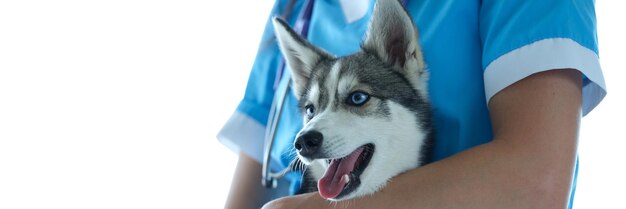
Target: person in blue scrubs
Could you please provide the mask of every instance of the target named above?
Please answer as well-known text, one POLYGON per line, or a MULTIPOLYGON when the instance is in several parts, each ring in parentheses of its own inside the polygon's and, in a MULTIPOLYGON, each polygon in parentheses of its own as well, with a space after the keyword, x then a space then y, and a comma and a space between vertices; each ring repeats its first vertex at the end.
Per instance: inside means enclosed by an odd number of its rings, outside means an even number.
MULTIPOLYGON (((429 91, 433 105, 436 136, 431 164, 395 177, 379 194, 349 202, 348 206, 356 208, 400 208, 404 206, 480 208, 571 208, 575 191, 578 163, 576 151, 579 120, 596 106, 606 94, 606 87, 599 62, 594 0, 557 0, 553 1, 531 0, 470 0, 464 1, 442 0, 402 1, 417 25, 420 34, 419 39, 430 74, 429 91)), ((250 76, 244 98, 218 135, 220 141, 240 156, 226 208, 257 208, 271 200, 282 197, 266 206, 270 208, 292 208, 299 204, 314 208, 334 207, 345 208, 341 205, 329 204, 315 193, 294 196, 300 185, 300 173, 292 172, 278 182, 278 188, 266 189, 261 186, 261 167, 266 128, 274 93, 287 89, 288 70, 282 69, 282 60, 269 18, 250 76)), ((375 1, 369 0, 328 0, 306 1, 277 0, 269 17, 280 16, 294 26, 309 3, 312 7, 307 37, 310 42, 337 56, 344 56, 358 51, 367 29, 375 1)), ((292 147, 294 136, 301 127, 302 120, 293 94, 289 93, 285 101, 271 155, 271 169, 276 172, 287 167, 295 155, 292 147)))

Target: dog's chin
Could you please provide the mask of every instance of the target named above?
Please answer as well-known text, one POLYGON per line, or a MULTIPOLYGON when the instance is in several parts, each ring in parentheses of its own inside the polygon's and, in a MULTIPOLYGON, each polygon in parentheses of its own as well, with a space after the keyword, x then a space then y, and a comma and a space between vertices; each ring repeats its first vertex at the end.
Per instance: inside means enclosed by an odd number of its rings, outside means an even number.
POLYGON ((368 167, 370 161, 374 153, 375 149, 374 144, 367 144, 357 148, 353 152, 346 156, 334 159, 327 159, 328 167, 321 178, 318 181, 318 190, 321 196, 332 201, 338 201, 358 197, 359 186, 361 188, 361 176, 368 167))

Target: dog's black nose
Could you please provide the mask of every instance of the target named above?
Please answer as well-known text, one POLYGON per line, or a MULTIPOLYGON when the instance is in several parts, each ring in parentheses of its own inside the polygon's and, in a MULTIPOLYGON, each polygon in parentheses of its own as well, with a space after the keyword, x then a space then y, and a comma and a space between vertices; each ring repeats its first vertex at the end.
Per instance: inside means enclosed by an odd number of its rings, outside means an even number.
POLYGON ((309 131, 304 133, 297 137, 294 146, 296 149, 300 154, 301 155, 305 157, 310 157, 318 151, 322 144, 323 140, 323 136, 320 132, 316 131, 309 131))

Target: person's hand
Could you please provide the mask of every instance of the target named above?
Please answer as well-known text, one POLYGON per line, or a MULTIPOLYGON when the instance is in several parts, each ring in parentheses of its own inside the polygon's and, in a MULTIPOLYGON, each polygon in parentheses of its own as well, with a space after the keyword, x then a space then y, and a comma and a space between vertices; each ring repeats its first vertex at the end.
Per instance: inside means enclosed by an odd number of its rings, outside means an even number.
MULTIPOLYGON (((274 200, 264 205, 262 209, 314 209, 333 208, 343 203, 344 202, 333 202, 325 199, 320 196, 318 192, 311 192, 313 193, 308 193, 292 196, 285 197, 274 200)), ((338 208, 344 208, 343 206, 338 208)))

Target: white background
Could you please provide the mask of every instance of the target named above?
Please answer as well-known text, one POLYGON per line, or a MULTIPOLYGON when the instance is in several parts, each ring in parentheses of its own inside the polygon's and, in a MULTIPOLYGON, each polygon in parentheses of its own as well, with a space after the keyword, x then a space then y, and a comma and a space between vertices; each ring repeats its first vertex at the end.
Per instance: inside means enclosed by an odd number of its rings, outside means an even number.
MULTIPOLYGON (((273 1, 149 1, 131 0, 91 1, 24 1, 0 1, 0 208, 221 208, 227 194, 237 156, 216 141, 215 136, 241 99, 265 22, 273 1)), ((597 1, 598 32, 601 62, 610 95, 583 120, 580 135, 580 175, 575 208, 620 208, 623 204, 626 172, 623 168, 625 158, 624 109, 624 63, 625 35, 622 25, 626 17, 618 1, 597 1)))

